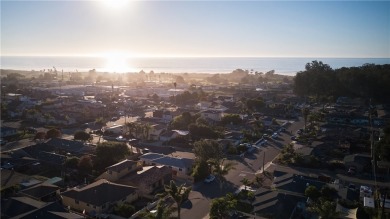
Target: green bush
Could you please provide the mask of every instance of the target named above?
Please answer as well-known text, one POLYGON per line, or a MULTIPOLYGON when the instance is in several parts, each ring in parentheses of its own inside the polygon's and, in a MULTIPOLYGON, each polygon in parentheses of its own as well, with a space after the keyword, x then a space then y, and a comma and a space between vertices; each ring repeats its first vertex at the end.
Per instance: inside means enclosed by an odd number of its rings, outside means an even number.
POLYGON ((205 162, 198 162, 194 167, 192 171, 192 176, 193 176, 195 181, 199 181, 204 179, 205 178, 209 175, 209 168, 207 163, 205 162))

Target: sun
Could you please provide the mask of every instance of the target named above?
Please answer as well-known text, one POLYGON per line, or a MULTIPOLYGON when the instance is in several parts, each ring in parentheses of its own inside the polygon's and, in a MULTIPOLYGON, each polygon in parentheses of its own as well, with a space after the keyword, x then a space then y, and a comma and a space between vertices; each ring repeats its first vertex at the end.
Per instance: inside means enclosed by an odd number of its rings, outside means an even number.
POLYGON ((109 54, 105 55, 105 59, 106 61, 104 69, 104 71, 108 72, 117 73, 122 73, 129 72, 132 70, 129 65, 128 62, 129 60, 127 56, 123 54, 122 54, 112 53, 114 54, 109 54))
POLYGON ((101 0, 101 2, 107 7, 105 8, 116 9, 120 9, 127 5, 127 2, 128 4, 129 0, 101 0))

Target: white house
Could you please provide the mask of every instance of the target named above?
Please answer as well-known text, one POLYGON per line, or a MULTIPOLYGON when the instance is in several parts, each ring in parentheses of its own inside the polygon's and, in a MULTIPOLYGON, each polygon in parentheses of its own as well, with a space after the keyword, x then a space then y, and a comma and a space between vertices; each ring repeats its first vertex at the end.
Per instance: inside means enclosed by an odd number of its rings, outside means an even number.
POLYGON ((154 166, 159 165, 164 165, 172 169, 172 177, 175 178, 179 178, 188 180, 192 180, 192 178, 189 174, 191 170, 193 163, 193 159, 174 157, 169 156, 161 154, 153 153, 147 153, 139 157, 143 165, 150 165, 154 166))

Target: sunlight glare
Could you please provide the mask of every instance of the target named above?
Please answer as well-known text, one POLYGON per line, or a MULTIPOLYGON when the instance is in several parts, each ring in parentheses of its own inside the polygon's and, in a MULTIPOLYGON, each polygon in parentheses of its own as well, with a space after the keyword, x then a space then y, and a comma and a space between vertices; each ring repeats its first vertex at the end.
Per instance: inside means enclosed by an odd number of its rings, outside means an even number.
POLYGON ((108 8, 113 9, 120 9, 124 7, 129 1, 130 0, 101 0, 104 5, 108 8))
POLYGON ((131 69, 128 64, 128 58, 126 55, 122 54, 117 54, 113 53, 115 54, 108 54, 105 56, 106 62, 104 70, 108 72, 117 73, 122 73, 129 72, 131 69))

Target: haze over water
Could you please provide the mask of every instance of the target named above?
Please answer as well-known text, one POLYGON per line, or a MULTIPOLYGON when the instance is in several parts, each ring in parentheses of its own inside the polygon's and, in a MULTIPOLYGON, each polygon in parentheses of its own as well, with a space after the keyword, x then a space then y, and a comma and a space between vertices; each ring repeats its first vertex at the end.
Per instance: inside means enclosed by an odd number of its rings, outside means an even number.
POLYGON ((304 70, 305 64, 314 60, 318 60, 330 65, 334 69, 344 67, 360 66, 366 63, 381 64, 390 64, 390 58, 268 58, 246 57, 232 57, 186 58, 127 58, 118 62, 111 63, 112 61, 102 57, 50 57, 28 56, 19 57, 15 56, 3 56, 1 59, 1 69, 33 70, 37 71, 54 67, 58 70, 63 70, 67 72, 74 72, 76 71, 83 72, 95 69, 100 72, 114 72, 118 73, 146 71, 147 72, 153 71, 157 73, 165 72, 166 73, 229 73, 238 68, 255 72, 266 72, 274 69, 276 74, 294 75, 298 72, 304 70))

